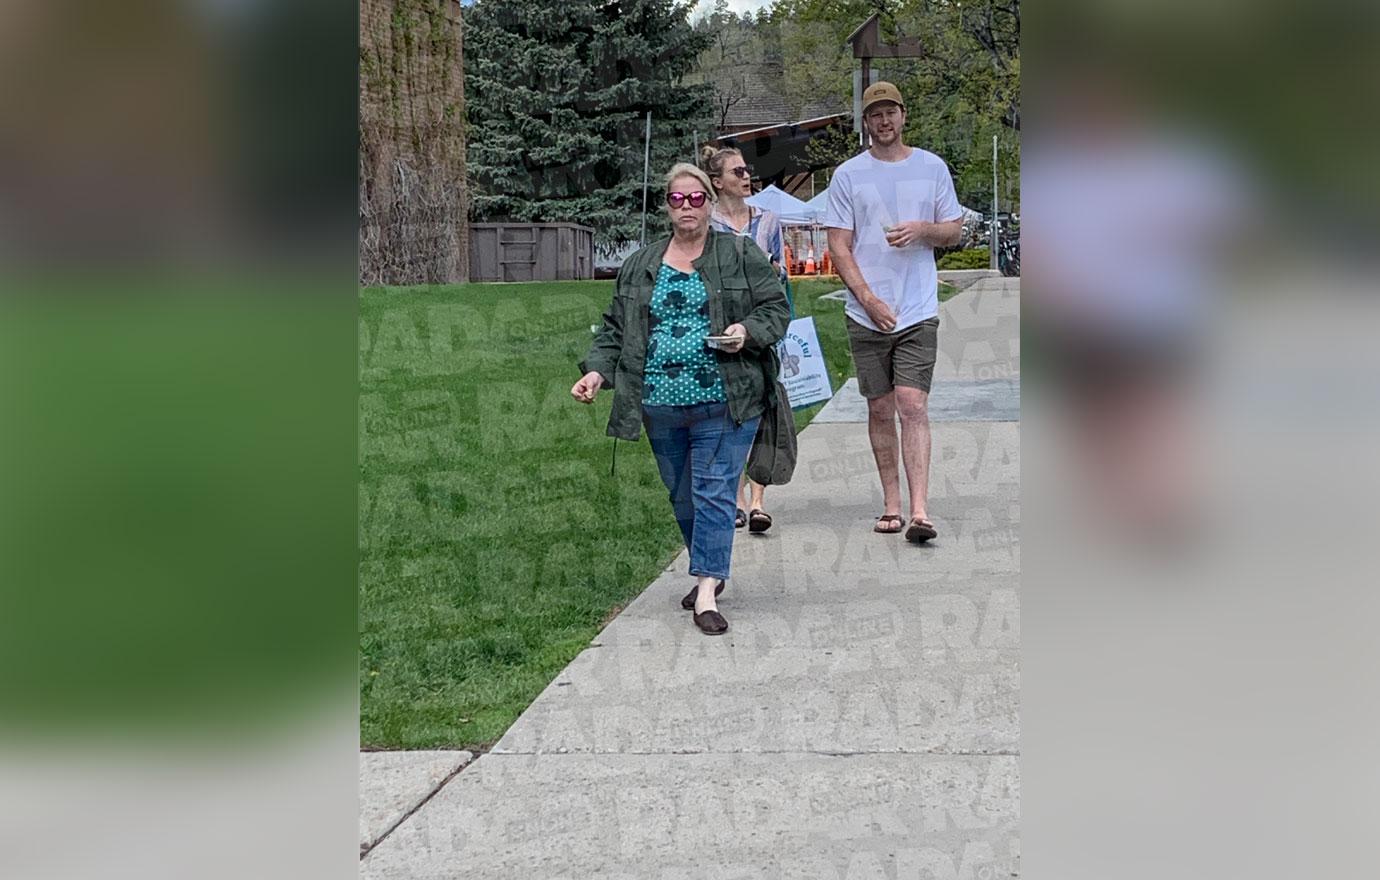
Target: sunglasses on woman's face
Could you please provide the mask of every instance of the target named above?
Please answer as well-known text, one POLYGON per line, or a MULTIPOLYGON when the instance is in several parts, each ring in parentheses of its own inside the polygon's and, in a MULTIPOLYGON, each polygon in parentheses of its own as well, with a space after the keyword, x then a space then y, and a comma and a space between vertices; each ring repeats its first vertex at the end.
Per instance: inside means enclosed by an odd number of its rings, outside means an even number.
POLYGON ((749 166, 744 165, 729 169, 724 173, 730 173, 740 178, 748 178, 751 176, 752 172, 749 166))
POLYGON ((666 200, 669 206, 674 209, 679 209, 687 200, 692 208, 699 208, 703 206, 707 198, 707 194, 702 191, 696 191, 688 194, 679 192, 671 192, 667 193, 666 200))

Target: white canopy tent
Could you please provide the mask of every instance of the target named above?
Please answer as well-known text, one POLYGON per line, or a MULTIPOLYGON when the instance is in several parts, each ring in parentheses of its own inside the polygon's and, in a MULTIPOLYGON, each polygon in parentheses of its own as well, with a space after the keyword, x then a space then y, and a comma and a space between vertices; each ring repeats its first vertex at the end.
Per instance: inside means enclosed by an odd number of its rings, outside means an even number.
POLYGON ((747 203, 757 208, 771 211, 779 217, 792 263, 790 267, 792 274, 798 274, 801 268, 813 262, 812 273, 817 274, 823 271, 823 259, 826 248, 822 224, 827 213, 828 199, 828 189, 823 190, 806 202, 784 192, 773 184, 758 193, 746 199, 747 203))
POLYGON ((771 186, 746 201, 750 204, 776 212, 780 218, 788 249, 792 257, 792 273, 796 272, 810 260, 814 261, 813 272, 817 275, 822 269, 825 245, 821 231, 821 225, 827 211, 828 189, 822 191, 805 203, 779 190, 775 186, 771 186), (784 211, 773 206, 772 201, 789 205, 784 211), (769 196, 762 202, 755 201, 763 196, 769 196))
POLYGON ((827 212, 829 191, 827 187, 805 203, 805 209, 809 222, 818 223, 822 223, 827 212))
POLYGON ((758 193, 746 199, 746 203, 760 209, 771 211, 776 214, 783 224, 811 222, 806 203, 774 186, 770 185, 758 193))

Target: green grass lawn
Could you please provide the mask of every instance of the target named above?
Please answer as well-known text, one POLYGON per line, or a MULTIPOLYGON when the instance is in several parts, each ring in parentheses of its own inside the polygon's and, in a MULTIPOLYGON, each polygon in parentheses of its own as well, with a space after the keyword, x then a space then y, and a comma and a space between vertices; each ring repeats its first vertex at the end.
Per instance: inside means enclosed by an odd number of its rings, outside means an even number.
MULTIPOLYGON (((619 609, 642 590, 683 548, 647 443, 618 443, 616 474, 610 475, 614 442, 604 434, 612 395, 602 393, 592 408, 575 403, 568 394, 599 317, 612 296, 612 281, 363 290, 360 307, 360 573, 359 590, 361 746, 383 748, 486 747, 498 739, 518 715, 619 609)), ((794 285, 797 316, 813 315, 836 389, 852 372, 840 302, 819 299, 840 284, 813 280, 794 285)), ((815 406, 796 414, 802 428, 821 407, 815 406)))

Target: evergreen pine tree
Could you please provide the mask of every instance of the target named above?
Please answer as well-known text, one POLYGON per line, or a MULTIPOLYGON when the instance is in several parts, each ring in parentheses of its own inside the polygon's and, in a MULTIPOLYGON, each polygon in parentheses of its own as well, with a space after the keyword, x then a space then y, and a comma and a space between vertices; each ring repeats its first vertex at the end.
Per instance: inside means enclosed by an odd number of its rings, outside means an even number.
POLYGON ((691 4, 672 0, 571 0, 555 5, 546 0, 479 0, 465 12, 465 55, 471 217, 476 221, 575 222, 594 227, 597 245, 605 251, 640 236, 645 119, 648 109, 653 113, 649 234, 664 228, 660 206, 661 175, 676 161, 692 161, 694 132, 707 130, 710 89, 683 82, 707 41, 687 23, 691 4))

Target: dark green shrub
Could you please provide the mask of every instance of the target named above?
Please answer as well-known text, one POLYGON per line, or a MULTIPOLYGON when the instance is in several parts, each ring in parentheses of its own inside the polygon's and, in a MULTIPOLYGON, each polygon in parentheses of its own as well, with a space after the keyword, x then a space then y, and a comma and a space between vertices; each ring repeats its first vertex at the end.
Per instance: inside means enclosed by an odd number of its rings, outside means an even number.
POLYGON ((990 267, 990 251, 985 247, 953 251, 942 255, 937 262, 937 269, 944 270, 985 269, 990 267))

